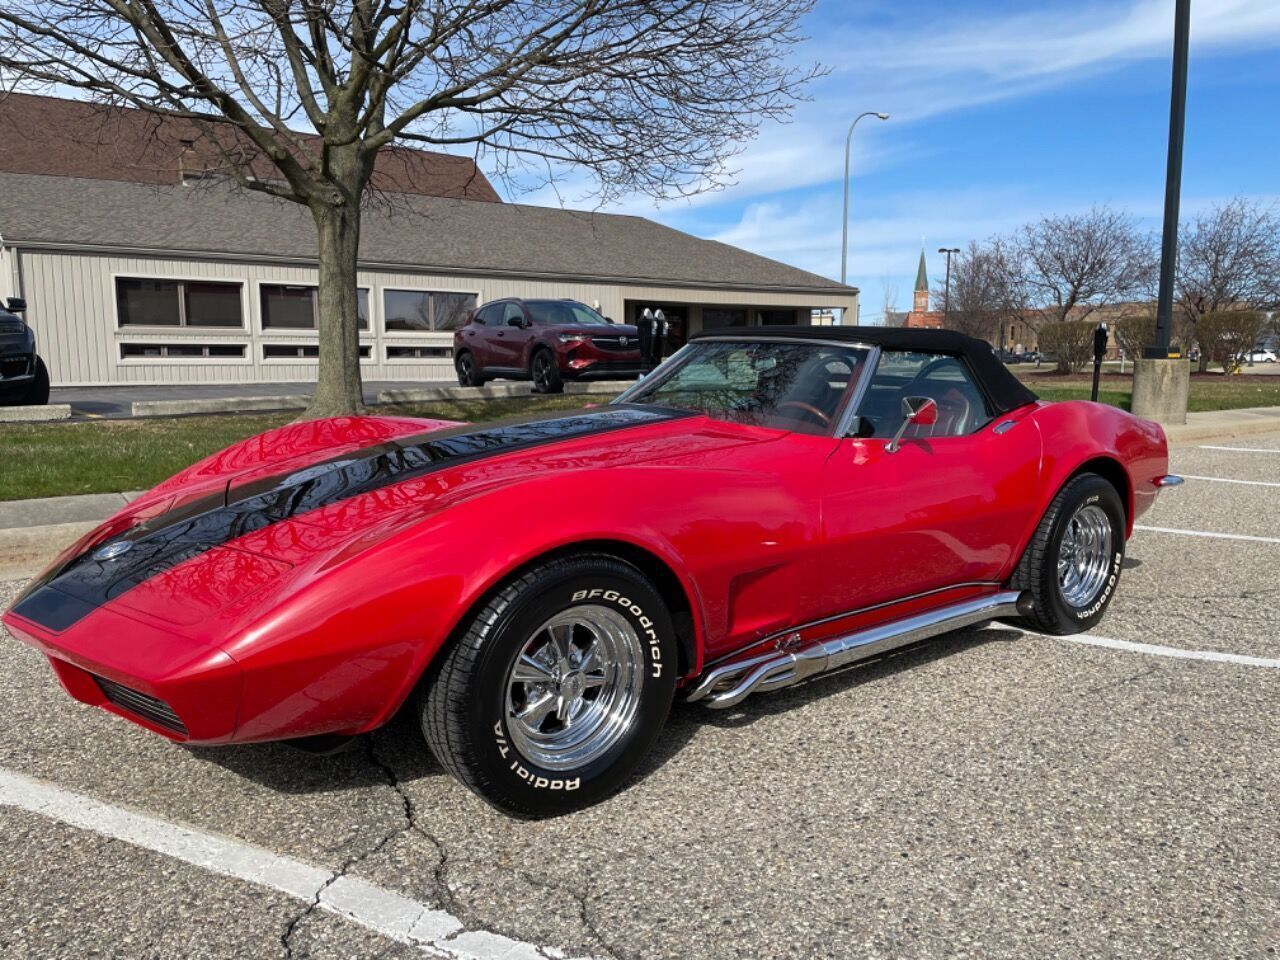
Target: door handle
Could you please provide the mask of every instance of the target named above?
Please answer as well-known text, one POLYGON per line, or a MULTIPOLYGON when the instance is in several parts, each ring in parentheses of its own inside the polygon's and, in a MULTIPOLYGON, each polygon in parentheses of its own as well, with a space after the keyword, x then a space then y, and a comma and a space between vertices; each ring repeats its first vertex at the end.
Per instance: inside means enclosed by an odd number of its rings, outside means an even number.
POLYGON ((994 434, 1001 435, 1007 432, 1017 425, 1017 421, 1013 420, 1004 420, 994 428, 994 434))

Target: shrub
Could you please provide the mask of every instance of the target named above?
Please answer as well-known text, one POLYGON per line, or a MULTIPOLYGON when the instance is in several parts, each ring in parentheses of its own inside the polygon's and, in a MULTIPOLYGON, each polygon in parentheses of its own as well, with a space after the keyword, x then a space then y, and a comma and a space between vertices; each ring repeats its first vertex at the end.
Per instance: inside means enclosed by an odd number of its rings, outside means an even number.
POLYGON ((1092 360, 1093 336, 1097 323, 1089 320, 1050 322, 1041 327, 1038 333, 1039 350, 1056 357, 1058 371, 1064 373, 1077 372, 1092 360))
POLYGON ((1123 317, 1112 323, 1111 331, 1115 341, 1128 359, 1136 359, 1141 357, 1145 348, 1155 343, 1156 335, 1156 322, 1154 312, 1123 317))
POLYGON ((1197 319, 1195 333, 1202 353, 1209 361, 1220 363, 1227 375, 1240 369, 1242 357, 1252 349, 1266 323, 1265 315, 1254 311, 1239 310, 1235 311, 1221 311, 1206 314, 1197 319))

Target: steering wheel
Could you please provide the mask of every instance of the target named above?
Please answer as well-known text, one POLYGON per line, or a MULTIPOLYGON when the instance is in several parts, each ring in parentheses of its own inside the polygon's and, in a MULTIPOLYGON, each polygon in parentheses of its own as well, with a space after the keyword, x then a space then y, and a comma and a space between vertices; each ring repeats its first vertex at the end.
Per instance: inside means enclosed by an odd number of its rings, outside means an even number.
POLYGON ((776 409, 780 411, 784 408, 791 407, 798 408, 804 412, 811 415, 820 422, 821 426, 830 426, 831 420, 829 416, 821 410, 807 403, 796 400, 785 400, 777 404, 776 409))
POLYGON ((949 365, 954 365, 959 366, 960 362, 956 357, 944 356, 929 362, 916 373, 911 382, 915 383, 926 379, 930 376, 937 370, 949 365))

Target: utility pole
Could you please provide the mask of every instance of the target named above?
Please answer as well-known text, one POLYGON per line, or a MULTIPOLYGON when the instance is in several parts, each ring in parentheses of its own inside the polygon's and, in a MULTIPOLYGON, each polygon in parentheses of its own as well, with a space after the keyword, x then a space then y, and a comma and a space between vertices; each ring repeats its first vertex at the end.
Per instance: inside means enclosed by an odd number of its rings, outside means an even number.
POLYGON ((1173 287, 1175 279, 1187 88, 1189 42, 1190 0, 1176 0, 1171 102, 1162 241, 1157 309, 1156 342, 1145 350, 1146 358, 1168 358, 1171 340, 1173 287))
POLYGON ((951 261, 952 255, 960 253, 960 248, 939 248, 938 252, 946 255, 946 270, 944 286, 944 327, 950 328, 949 320, 951 311, 950 292, 951 261))
POLYGON ((1164 211, 1155 342, 1145 347, 1141 358, 1135 358, 1131 410, 1134 415, 1169 425, 1186 423, 1190 370, 1187 360, 1170 354, 1173 313, 1173 292, 1176 270, 1180 197, 1188 75, 1190 0, 1176 0, 1172 65, 1172 81, 1164 211))
POLYGON ((869 111, 859 114, 850 125, 846 138, 844 165, 844 191, 842 233, 841 275, 840 283, 846 285, 848 227, 849 207, 849 175, 851 138, 858 122, 865 117, 873 116, 882 121, 888 120, 890 115, 882 112, 869 111))

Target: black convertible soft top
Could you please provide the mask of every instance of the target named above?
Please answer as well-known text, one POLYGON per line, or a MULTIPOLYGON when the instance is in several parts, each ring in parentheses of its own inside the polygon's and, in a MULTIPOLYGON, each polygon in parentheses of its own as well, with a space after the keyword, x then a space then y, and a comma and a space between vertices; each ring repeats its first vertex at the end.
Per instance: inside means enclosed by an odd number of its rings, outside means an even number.
POLYGON ((872 344, 885 350, 940 353, 960 356, 965 360, 984 392, 995 408, 994 415, 1002 414, 1036 401, 1038 397, 1010 372, 987 342, 949 330, 860 326, 770 326, 749 328, 737 327, 706 330, 691 336, 691 340, 718 337, 731 337, 745 340, 782 338, 872 344))

